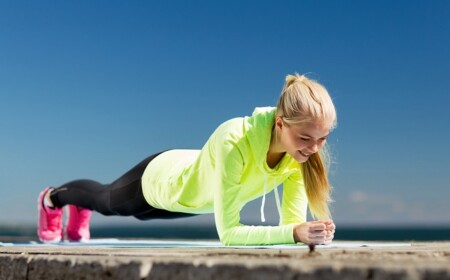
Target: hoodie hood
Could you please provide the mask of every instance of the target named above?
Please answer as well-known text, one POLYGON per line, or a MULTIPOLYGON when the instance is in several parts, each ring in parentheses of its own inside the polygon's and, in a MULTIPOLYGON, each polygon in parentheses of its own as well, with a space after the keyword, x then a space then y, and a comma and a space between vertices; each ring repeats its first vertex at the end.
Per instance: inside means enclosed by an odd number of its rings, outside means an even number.
MULTIPOLYGON (((275 172, 275 170, 268 167, 267 162, 267 153, 269 149, 273 127, 275 122, 276 112, 276 107, 256 107, 251 117, 246 117, 244 123, 244 127, 251 151, 256 164, 261 171, 269 175, 275 172)), ((289 155, 285 154, 277 168, 284 171, 282 172, 291 172, 293 168, 299 168, 299 164, 289 155)))
POLYGON ((271 139, 272 129, 275 121, 276 107, 256 107, 251 117, 247 117, 246 121, 244 123, 247 136, 254 159, 257 164, 259 169, 267 173, 270 170, 267 166, 266 159, 271 139))

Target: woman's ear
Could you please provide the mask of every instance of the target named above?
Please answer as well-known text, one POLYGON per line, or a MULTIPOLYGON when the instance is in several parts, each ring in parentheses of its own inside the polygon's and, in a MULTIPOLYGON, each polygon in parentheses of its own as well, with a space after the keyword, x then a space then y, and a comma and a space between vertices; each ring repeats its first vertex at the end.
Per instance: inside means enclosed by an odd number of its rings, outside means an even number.
POLYGON ((281 116, 277 116, 275 120, 275 128, 279 130, 281 130, 281 129, 283 126, 284 125, 283 120, 281 116))

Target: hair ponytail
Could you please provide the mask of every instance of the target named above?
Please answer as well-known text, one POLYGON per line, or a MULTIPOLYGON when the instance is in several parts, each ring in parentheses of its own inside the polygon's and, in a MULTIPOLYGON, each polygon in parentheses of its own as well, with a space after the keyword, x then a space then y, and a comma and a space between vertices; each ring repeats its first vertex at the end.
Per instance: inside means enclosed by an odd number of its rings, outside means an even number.
POLYGON ((304 163, 302 165, 302 171, 311 213, 314 218, 325 219, 330 219, 331 217, 330 211, 328 205, 331 200, 331 187, 329 183, 328 178, 327 171, 328 167, 322 158, 322 156, 319 152, 311 155, 309 159, 304 163))

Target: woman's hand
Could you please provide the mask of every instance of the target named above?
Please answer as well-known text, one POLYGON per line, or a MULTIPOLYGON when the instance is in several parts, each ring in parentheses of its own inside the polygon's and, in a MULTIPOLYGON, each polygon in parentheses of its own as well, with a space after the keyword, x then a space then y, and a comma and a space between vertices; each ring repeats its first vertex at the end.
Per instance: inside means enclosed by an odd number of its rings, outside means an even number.
POLYGON ((326 220, 322 221, 324 222, 326 226, 326 230, 327 232, 324 244, 330 244, 334 238, 334 235, 336 227, 333 221, 331 220, 326 220))
POLYGON ((294 226, 294 240, 297 242, 301 242, 307 244, 312 244, 316 245, 321 244, 330 244, 334 238, 335 226, 332 220, 325 220, 321 221, 317 221, 307 222, 300 224, 294 226))

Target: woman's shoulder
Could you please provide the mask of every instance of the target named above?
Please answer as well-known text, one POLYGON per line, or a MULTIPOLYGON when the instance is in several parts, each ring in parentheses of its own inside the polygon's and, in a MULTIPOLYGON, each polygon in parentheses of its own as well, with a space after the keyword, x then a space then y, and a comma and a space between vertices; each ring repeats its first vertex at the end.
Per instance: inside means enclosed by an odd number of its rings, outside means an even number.
POLYGON ((237 117, 225 121, 220 124, 215 131, 215 134, 221 136, 219 137, 240 136, 244 135, 243 126, 244 128, 245 117, 237 117))
POLYGON ((246 126, 253 126, 257 123, 262 124, 269 124, 273 123, 273 120, 276 108, 272 107, 256 107, 251 115, 240 116, 229 119, 223 122, 219 125, 217 129, 221 129, 227 131, 231 130, 231 131, 244 133, 246 126))

